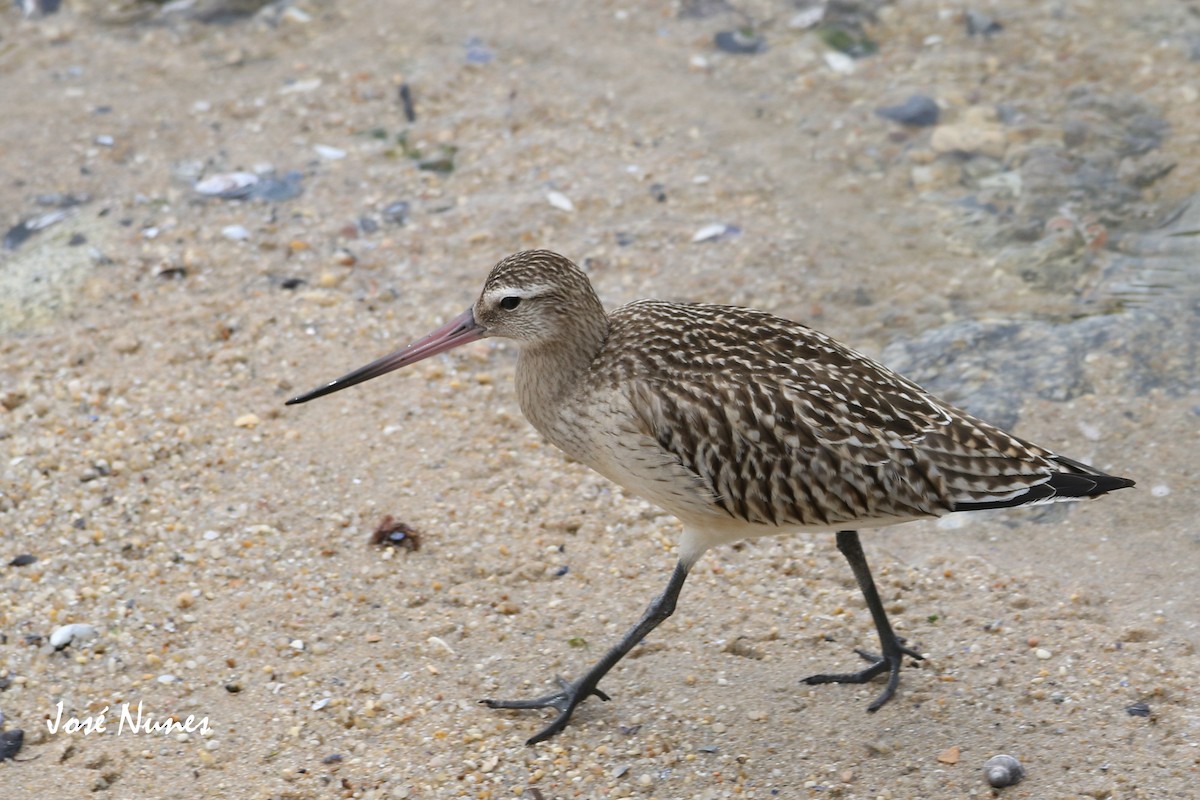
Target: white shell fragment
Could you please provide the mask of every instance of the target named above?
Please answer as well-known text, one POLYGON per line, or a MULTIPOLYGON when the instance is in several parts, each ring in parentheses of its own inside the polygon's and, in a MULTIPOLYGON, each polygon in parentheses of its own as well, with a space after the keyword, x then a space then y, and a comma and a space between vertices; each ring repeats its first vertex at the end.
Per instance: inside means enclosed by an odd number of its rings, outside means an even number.
POLYGON ((989 785, 995 788, 1001 788, 1014 785, 1021 781, 1025 775, 1025 769, 1015 757, 1004 754, 1000 754, 988 759, 984 766, 984 774, 989 785))
POLYGON ((74 623, 58 627, 52 632, 49 638, 50 644, 57 650, 63 649, 69 645, 77 643, 82 644, 97 637, 97 629, 91 625, 84 623, 74 623))
POLYGON ((546 197, 548 202, 555 208, 567 212, 572 212, 576 209, 572 201, 564 194, 558 191, 551 190, 547 193, 546 197))
POLYGON ((194 187, 195 191, 204 195, 231 198, 243 196, 249 193, 252 187, 259 182, 259 177, 253 173, 245 172, 231 172, 214 174, 196 183, 194 187))
POLYGON ((827 66, 834 72, 840 74, 852 74, 856 68, 855 60, 850 56, 838 51, 827 51, 823 56, 827 66))
POLYGON ((696 232, 691 239, 692 243, 700 243, 719 240, 725 238, 730 238, 741 233, 741 229, 736 226, 723 223, 714 223, 703 227, 696 232))
POLYGON ((339 160, 346 157, 347 152, 343 149, 327 145, 318 144, 313 146, 315 151, 319 156, 328 160, 339 160))

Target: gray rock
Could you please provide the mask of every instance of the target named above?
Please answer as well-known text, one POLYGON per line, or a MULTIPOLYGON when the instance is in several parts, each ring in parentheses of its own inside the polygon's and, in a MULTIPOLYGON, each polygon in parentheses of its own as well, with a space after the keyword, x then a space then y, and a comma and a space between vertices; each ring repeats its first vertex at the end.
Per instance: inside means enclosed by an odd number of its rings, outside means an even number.
POLYGON ((879 116, 906 125, 917 127, 926 127, 936 125, 940 115, 940 109, 936 101, 927 95, 919 94, 914 94, 901 104, 876 108, 875 113, 879 116))

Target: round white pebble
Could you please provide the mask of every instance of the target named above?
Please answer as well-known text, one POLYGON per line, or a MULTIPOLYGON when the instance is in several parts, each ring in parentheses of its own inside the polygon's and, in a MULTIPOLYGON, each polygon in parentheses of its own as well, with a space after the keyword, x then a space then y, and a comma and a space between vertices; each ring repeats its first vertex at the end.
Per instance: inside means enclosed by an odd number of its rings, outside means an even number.
POLYGON ((85 623, 74 623, 62 626, 52 632, 49 638, 50 644, 56 649, 62 649, 71 644, 79 643, 81 644, 96 637, 98 631, 92 626, 85 623))

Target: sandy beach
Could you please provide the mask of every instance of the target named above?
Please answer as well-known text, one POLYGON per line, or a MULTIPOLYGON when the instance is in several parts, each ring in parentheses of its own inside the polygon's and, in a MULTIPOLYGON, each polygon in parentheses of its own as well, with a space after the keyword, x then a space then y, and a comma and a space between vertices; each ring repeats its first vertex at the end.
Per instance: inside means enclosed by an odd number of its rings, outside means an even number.
POLYGON ((1181 3, 900 3, 805 7, 791 3, 305 2, 269 6, 76 3, 37 19, 0 9, 0 389, 0 731, 24 731, 20 750, 0 764, 0 797, 395 798, 1191 798, 1200 779, 1200 507, 1195 490, 1200 429, 1200 246, 1190 202, 1200 188, 1200 20, 1181 3), (490 339, 301 407, 283 401, 410 342, 470 306, 497 259, 533 247, 557 250, 582 265, 609 308, 644 297, 751 305, 813 326, 1058 452, 1139 483, 1084 505, 962 515, 865 532, 863 542, 893 624, 927 659, 904 669, 898 696, 875 715, 864 711, 880 686, 805 686, 810 673, 858 668, 853 649, 875 647, 873 623, 830 534, 768 538, 709 552, 694 569, 675 613, 601 683, 612 702, 586 701, 562 735, 527 748, 548 714, 487 710, 478 699, 535 695, 590 666, 667 584, 679 522, 556 452, 521 416, 513 389, 515 346, 490 339), (937 124, 908 124, 877 112, 919 95, 937 103, 937 124), (982 765, 998 753, 1017 757, 1027 773, 1017 786, 990 788, 982 765), (398 547, 371 543, 386 516, 411 530, 398 547))

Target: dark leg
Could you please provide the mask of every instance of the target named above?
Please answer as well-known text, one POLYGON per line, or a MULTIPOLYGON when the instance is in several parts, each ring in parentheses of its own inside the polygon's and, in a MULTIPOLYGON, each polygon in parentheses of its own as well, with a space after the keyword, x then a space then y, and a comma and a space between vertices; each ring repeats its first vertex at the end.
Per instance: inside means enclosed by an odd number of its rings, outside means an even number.
POLYGON ((499 700, 485 699, 480 701, 492 708, 515 709, 556 708, 560 713, 547 727, 526 742, 529 746, 549 738, 564 729, 576 706, 590 695, 594 695, 605 701, 610 698, 597 687, 599 681, 637 644, 672 613, 688 573, 688 568, 680 561, 676 566, 665 591, 652 602, 638 623, 584 675, 572 683, 559 679, 560 691, 530 700, 499 700))
POLYGON ((839 531, 837 535, 837 546, 849 563, 873 618, 880 641, 882 655, 878 656, 856 649, 856 653, 871 662, 871 666, 857 673, 838 673, 813 675, 803 680, 809 684, 836 683, 865 683, 886 671, 890 675, 885 689, 868 707, 868 712, 875 712, 892 698, 898 685, 903 656, 908 655, 920 661, 923 657, 913 650, 903 646, 903 639, 895 635, 880 599, 856 531, 839 531))

